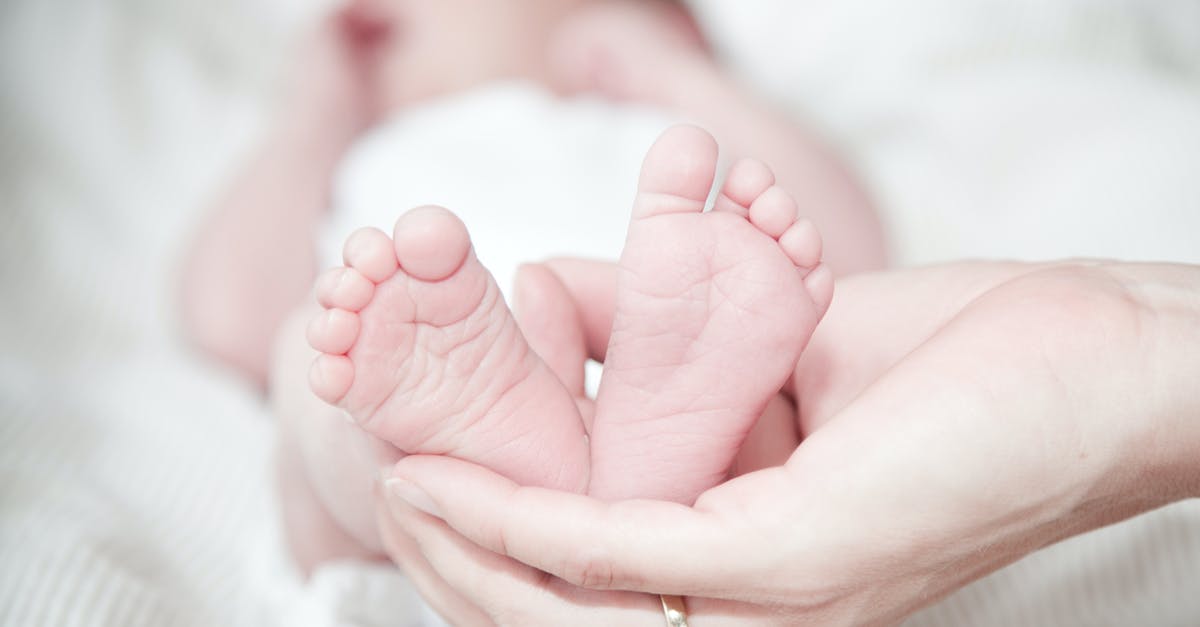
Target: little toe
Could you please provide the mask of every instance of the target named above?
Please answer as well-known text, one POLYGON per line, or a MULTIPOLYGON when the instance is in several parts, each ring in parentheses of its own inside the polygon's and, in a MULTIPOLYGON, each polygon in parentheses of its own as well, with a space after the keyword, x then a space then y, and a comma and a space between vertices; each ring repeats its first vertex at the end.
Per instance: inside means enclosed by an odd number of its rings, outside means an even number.
POLYGON ((751 204, 775 183, 774 173, 765 163, 751 158, 741 158, 730 168, 714 207, 714 211, 728 211, 746 217, 751 204))
POLYGON ((437 281, 445 279, 454 274, 466 260, 471 247, 469 235, 464 224, 455 214, 441 207, 427 206, 411 210, 397 221, 394 232, 395 254, 405 272, 418 279, 426 281, 437 281))
POLYGON ((317 302, 323 307, 328 308, 334 306, 331 301, 331 296, 335 290, 337 285, 340 280, 340 274, 346 268, 343 266, 324 271, 319 274, 315 282, 314 292, 317 302))
POLYGON ((776 239, 780 238, 796 221, 798 210, 795 200, 783 188, 776 186, 771 186, 754 200, 749 208, 749 218, 752 224, 765 233, 776 239))
POLYGON ((331 269, 321 274, 317 279, 315 292, 318 303, 325 308, 337 308, 352 312, 358 312, 369 303, 374 294, 374 284, 354 268, 340 267, 331 269))
POLYGON ((666 130, 649 150, 643 163, 638 186, 638 197, 634 204, 633 217, 639 218, 672 213, 699 213, 703 210, 714 181, 718 154, 718 148, 715 140, 710 134, 695 126, 679 125, 666 130))
POLYGON ((398 267, 392 241, 381 230, 369 227, 365 227, 354 232, 346 241, 343 252, 343 257, 346 265, 357 270, 361 275, 375 283, 380 283, 393 275, 398 267))
POLYGON ((349 390, 354 379, 355 370, 353 364, 348 357, 341 355, 322 354, 316 358, 309 372, 309 381, 310 387, 316 396, 330 404, 336 404, 344 397, 349 390))
POLYGON ((324 311, 315 316, 309 323, 306 334, 310 346, 320 352, 337 355, 347 353, 358 338, 361 324, 358 314, 336 308, 324 311))
POLYGON ((822 241, 819 233, 812 221, 807 219, 800 219, 791 224, 779 238, 780 247, 796 266, 806 270, 813 269, 819 264, 822 257, 822 241))
POLYGON ((812 270, 803 280, 805 287, 816 306, 822 316, 828 309, 832 301, 834 290, 834 278, 832 272, 827 265, 821 264, 812 270))

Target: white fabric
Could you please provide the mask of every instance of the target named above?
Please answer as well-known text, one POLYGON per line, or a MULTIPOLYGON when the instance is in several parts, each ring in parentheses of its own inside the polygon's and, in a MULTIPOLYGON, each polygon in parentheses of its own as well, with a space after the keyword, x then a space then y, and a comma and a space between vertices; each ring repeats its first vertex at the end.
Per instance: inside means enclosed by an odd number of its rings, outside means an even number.
MULTIPOLYGON (((9 0, 0 11, 0 371, 0 625, 417 625, 425 619, 398 574, 354 565, 331 566, 306 585, 294 579, 280 545, 269 465, 272 425, 253 389, 183 348, 174 321, 175 270, 186 238, 203 207, 253 139, 283 40, 311 8, 301 3, 9 0)), ((955 0, 810 2, 696 0, 697 10, 731 64, 763 89, 825 130, 852 155, 881 200, 903 262, 985 255, 1033 257, 1091 254, 1200 261, 1197 77, 1200 73, 1200 9, 1192 2, 955 0)), ((974 585, 913 621, 931 625, 1193 625, 1200 614, 1200 507, 1191 501, 1043 551, 974 585)), ((506 240, 504 221, 530 215, 517 181, 496 181, 480 154, 463 161, 462 180, 487 180, 505 193, 479 188, 410 200, 477 207, 471 226, 485 261, 510 268, 526 245, 531 258, 554 252, 605 252, 618 232, 596 222, 574 232, 564 217, 559 251, 506 240)), ((602 180, 596 167, 574 172, 548 155, 564 143, 561 126, 618 123, 629 132, 611 146, 639 144, 636 116, 595 106, 587 115, 510 92, 512 119, 540 111, 559 121, 501 151, 512 167, 602 180)), ((416 156, 422 142, 441 159, 433 126, 404 130, 416 156)), ((627 209, 631 178, 594 205, 627 209)), ((571 192, 569 184, 551 182, 555 194, 571 192)), ((632 167, 622 156, 612 175, 632 167)))
POLYGON ((1200 178, 1196 174, 1200 150, 1200 3, 1174 0, 918 0, 913 2, 777 0, 690 0, 726 62, 764 92, 826 131, 857 163, 881 205, 901 263, 924 263, 964 257, 1057 258, 1077 255, 1200 262, 1200 178))
POLYGON ((477 253, 505 291, 510 288, 518 264, 554 256, 614 259, 620 254, 642 157, 657 135, 673 121, 664 114, 647 108, 609 105, 593 100, 561 101, 542 87, 518 82, 488 85, 402 112, 367 135, 349 155, 336 181, 330 225, 322 235, 327 263, 341 262, 340 244, 356 228, 370 224, 388 232, 401 212, 427 203, 452 208, 468 226, 477 253))

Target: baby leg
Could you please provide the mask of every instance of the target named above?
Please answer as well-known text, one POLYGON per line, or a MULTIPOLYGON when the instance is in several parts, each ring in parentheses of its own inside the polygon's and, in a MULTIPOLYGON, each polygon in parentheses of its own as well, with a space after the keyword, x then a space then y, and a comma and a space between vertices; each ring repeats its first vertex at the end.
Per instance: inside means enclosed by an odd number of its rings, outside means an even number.
POLYGON ((321 563, 337 559, 369 559, 381 554, 370 493, 382 465, 394 460, 394 455, 378 456, 383 446, 346 419, 342 411, 325 403, 314 395, 307 384, 307 368, 317 354, 304 340, 305 327, 317 308, 310 306, 296 311, 282 325, 274 346, 270 376, 270 405, 276 417, 279 435, 276 454, 277 470, 285 535, 293 556, 302 571, 309 572, 321 563))
POLYGON ((774 183, 772 172, 759 162, 743 161, 733 166, 713 212, 702 211, 716 175, 717 145, 710 135, 693 127, 676 127, 664 133, 647 155, 617 276, 615 312, 592 433, 592 494, 607 498, 658 498, 687 503, 725 478, 746 436, 793 371, 800 354, 832 298, 832 274, 820 264, 821 241, 811 222, 798 219, 795 201, 774 183))
POLYGON ((579 11, 561 27, 554 52, 559 79, 565 89, 598 92, 607 97, 651 104, 672 110, 713 133, 732 157, 752 156, 773 166, 780 186, 796 196, 802 215, 817 224, 826 242, 826 261, 837 276, 882 268, 886 261, 884 233, 865 188, 824 142, 792 116, 776 110, 747 85, 725 71, 695 36, 695 30, 669 3, 638 1, 596 3, 579 11))
POLYGON ((360 230, 346 242, 345 265, 318 280, 317 297, 327 310, 313 319, 308 335, 311 345, 322 353, 312 365, 310 384, 318 397, 345 410, 363 429, 406 452, 450 455, 485 465, 522 483, 582 492, 588 481, 588 448, 583 426, 573 397, 525 342, 492 277, 475 257, 465 226, 453 214, 441 208, 427 207, 411 211, 398 220, 393 239, 374 229, 360 230))

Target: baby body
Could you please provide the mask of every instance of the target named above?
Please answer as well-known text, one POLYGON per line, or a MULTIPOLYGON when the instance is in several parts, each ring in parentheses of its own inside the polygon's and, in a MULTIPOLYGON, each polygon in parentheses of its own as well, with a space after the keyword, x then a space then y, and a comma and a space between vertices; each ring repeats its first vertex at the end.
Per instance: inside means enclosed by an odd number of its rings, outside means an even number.
MULTIPOLYGON (((596 101, 564 101, 532 85, 502 83, 403 112, 368 134, 349 154, 335 185, 334 204, 326 230, 328 266, 346 259, 350 266, 334 273, 354 272, 353 254, 339 244, 349 238, 351 250, 362 238, 360 228, 367 224, 389 230, 399 207, 421 206, 435 199, 451 207, 472 232, 472 252, 489 270, 498 291, 516 284, 518 265, 533 260, 567 256, 609 259, 620 256, 628 222, 626 208, 635 202, 637 171, 646 147, 666 124, 667 115, 640 107, 607 105, 596 101)), ((419 418, 397 407, 422 404, 410 396, 379 420, 378 399, 346 401, 345 393, 325 391, 326 368, 314 368, 314 388, 324 399, 342 404, 376 435, 406 453, 435 452, 454 454, 498 468, 522 482, 578 490, 608 490, 611 496, 670 498, 687 502, 722 477, 763 406, 781 386, 817 318, 802 308, 816 300, 804 296, 804 274, 797 272, 755 288, 780 299, 771 328, 787 327, 779 366, 766 375, 754 363, 728 364, 686 386, 676 404, 688 406, 698 391, 711 391, 716 374, 736 388, 758 390, 736 404, 745 406, 741 420, 715 415, 733 428, 716 447, 684 443, 679 454, 657 454, 643 448, 631 459, 613 454, 608 477, 594 477, 583 421, 572 402, 587 402, 577 373, 557 373, 531 388, 530 396, 559 398, 554 407, 503 414, 508 428, 491 434, 475 420, 486 421, 490 406, 476 411, 459 432, 448 426, 465 413, 459 408, 424 407, 419 418), (408 435, 433 429, 470 443, 464 446, 411 440, 408 435), (655 457, 679 469, 647 478, 646 461, 655 457), (534 441, 514 454, 511 442, 534 441)), ((355 362, 355 379, 386 376, 389 390, 411 375, 405 365, 398 374, 390 357, 370 356, 382 342, 384 355, 393 357, 410 338, 382 340, 376 331, 398 322, 392 312, 364 313, 352 343, 330 337, 345 334, 345 311, 358 312, 359 305, 317 292, 332 313, 321 313, 308 335, 316 348, 349 355, 338 363, 355 362)), ((637 268, 680 281, 676 264, 707 267, 713 252, 690 248, 712 244, 694 241, 671 253, 671 243, 692 234, 667 233, 626 252, 651 258, 636 262, 637 268)), ((344 484, 320 487, 323 498, 363 544, 374 545, 367 513, 353 514, 372 475, 362 468, 359 490, 347 491, 344 484)), ((677 364, 658 346, 660 330, 632 332, 634 347, 623 355, 630 371, 653 367, 667 377, 677 364)), ((310 447, 309 462, 325 468, 313 482, 340 484, 347 477, 329 469, 362 463, 364 447, 310 447)), ((704 208, 717 174, 715 145, 705 146, 703 137, 687 137, 679 159, 711 159, 693 194, 693 211, 704 208)), ((527 351, 522 340, 512 348, 473 354, 461 369, 481 369, 488 379, 523 368, 507 362, 527 351), (489 359, 508 365, 488 367, 489 359)), ((709 428, 694 417, 658 426, 659 436, 642 430, 635 438, 648 444, 686 432, 709 428)), ((820 251, 813 230, 796 241, 806 272, 818 264, 820 251)), ((511 319, 503 308, 483 314, 476 331, 509 325, 511 319)), ((468 393, 421 389, 423 397, 488 396, 489 391, 471 388, 468 393)), ((724 324, 721 334, 740 339, 754 335, 742 322, 724 324)), ((640 391, 637 397, 609 401, 624 412, 646 407, 640 391)), ((325 419, 304 429, 325 424, 306 438, 329 442, 328 429, 342 426, 325 419)), ((713 309, 728 304, 705 303, 688 316, 709 322, 713 309)), ((785 196, 777 200, 788 224, 797 220, 795 205, 785 196)), ((776 334, 745 345, 753 353, 774 348, 776 334)), ((643 372, 639 376, 669 399, 672 387, 643 372)), ((659 317, 639 323, 673 328, 688 321, 659 317)), ((638 450, 617 433, 612 449, 638 450)), ((771 236, 757 242, 785 262, 786 255, 770 248, 771 236)), ((408 355, 401 362, 427 364, 440 361, 408 355)), ((415 309, 445 298, 440 295, 414 301, 415 309)), ((814 312, 823 311, 829 294, 822 293, 814 312)), ((751 167, 750 184, 764 174, 751 167)), ((403 263, 404 247, 397 243, 395 253, 403 263)), ((441 276, 428 287, 454 281, 441 276)), ((462 291, 446 285, 444 295, 462 291)), ((688 284, 663 289, 696 289, 688 284)), ((608 413, 600 405, 600 422, 608 413)))
MULTIPOLYGON (((661 498, 687 503, 724 478, 755 422, 787 380, 832 295, 832 274, 820 265, 821 242, 811 222, 800 219, 794 199, 775 184, 769 167, 750 159, 734 164, 710 211, 704 211, 717 173, 717 146, 711 136, 696 127, 680 126, 666 131, 645 156, 619 265, 597 264, 593 272, 615 296, 615 311, 604 359, 607 365, 594 408, 589 406, 577 373, 554 369, 559 346, 543 342, 549 360, 542 361, 507 308, 494 278, 479 261, 462 220, 442 207, 426 206, 401 215, 391 237, 372 226, 354 231, 344 244, 344 264, 319 277, 315 297, 325 308, 308 327, 308 342, 320 353, 310 373, 310 387, 318 397, 345 410, 366 431, 406 453, 451 455, 487 465, 522 483, 590 493, 607 498, 661 498)), ((573 313, 569 293, 554 293, 553 280, 540 286, 541 311, 558 309, 566 330, 573 313)), ((527 326, 530 337, 546 337, 546 328, 527 326)))
MULTIPOLYGON (((424 82, 392 82, 415 56, 385 35, 404 23, 393 11, 403 8, 433 24, 453 4, 389 2, 355 5, 353 24, 362 40, 347 48, 345 20, 316 47, 338 79, 318 81, 318 99, 362 87, 342 66, 368 67, 373 87, 339 103, 327 125, 357 139, 371 110, 401 109, 364 135, 337 165, 326 241, 345 239, 340 266, 317 279, 316 296, 323 308, 302 331, 301 312, 280 328, 270 376, 270 393, 281 421, 281 477, 290 542, 305 568, 334 557, 376 555, 380 550, 370 499, 378 466, 404 453, 449 454, 487 465, 521 482, 592 493, 608 498, 662 498, 690 503, 700 492, 723 479, 747 434, 786 380, 832 293, 831 274, 820 266, 822 242, 764 163, 740 159, 720 184, 715 141, 697 128, 677 128, 663 136, 647 156, 635 191, 636 163, 666 117, 645 108, 604 106, 595 101, 564 101, 527 81, 546 71, 509 40, 482 73, 448 72, 424 82), (616 295, 612 342, 591 352, 608 365, 595 407, 587 397, 575 357, 561 355, 556 335, 577 332, 547 319, 526 320, 527 340, 506 306, 499 286, 512 284, 519 262, 561 254, 610 257, 621 251, 619 266, 583 266, 616 295), (477 238, 469 240, 463 221, 442 209, 424 208, 402 216, 391 237, 377 229, 348 230, 365 225, 386 226, 401 209, 435 200, 461 212, 477 238), (479 261, 499 272, 498 282, 479 261), (316 354, 302 346, 305 333, 316 354), (635 216, 625 229, 628 206, 635 216)), ((531 271, 513 296, 538 300, 534 311, 561 311, 560 321, 583 315, 551 275, 531 271)), ((560 18, 566 5, 594 4, 548 1, 527 6, 560 18)), ((686 49, 687 37, 667 28, 659 33, 686 49)), ((647 16, 642 25, 665 29, 662 13, 647 16)), ((265 212, 261 191, 249 211, 265 212)), ((625 20, 632 5, 624 5, 614 15, 625 20)))
POLYGON ((628 207, 633 199, 638 168, 645 151, 662 129, 678 120, 664 110, 638 105, 614 104, 591 98, 563 99, 535 82, 500 81, 403 109, 366 133, 345 156, 334 181, 331 210, 319 232, 323 268, 342 262, 341 244, 357 228, 371 225, 388 231, 397 218, 397 209, 437 204, 449 207, 470 227, 474 249, 509 298, 518 266, 531 261, 566 256, 615 260, 624 240, 627 216, 613 207, 628 207))

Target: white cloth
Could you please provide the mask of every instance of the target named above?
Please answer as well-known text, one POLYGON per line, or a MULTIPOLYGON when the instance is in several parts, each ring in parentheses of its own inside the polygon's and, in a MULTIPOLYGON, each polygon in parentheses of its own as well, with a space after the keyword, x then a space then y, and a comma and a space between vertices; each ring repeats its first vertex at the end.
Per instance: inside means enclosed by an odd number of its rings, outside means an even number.
POLYGON ((394 222, 404 211, 427 203, 451 208, 467 224, 478 256, 507 292, 519 264, 557 256, 615 259, 621 251, 642 158, 657 135, 672 122, 668 116, 648 108, 610 105, 586 98, 566 101, 533 84, 515 82, 492 84, 404 111, 370 132, 351 152, 337 177, 329 226, 321 237, 327 263, 341 263, 340 243, 356 228, 371 225, 390 233, 394 222))
POLYGON ((720 54, 755 86, 827 133, 853 160, 878 199, 900 264, 927 263, 965 257, 1039 259, 1085 256, 1200 262, 1200 71, 1200 3, 1174 0, 921 0, 911 1, 689 0, 720 54))

